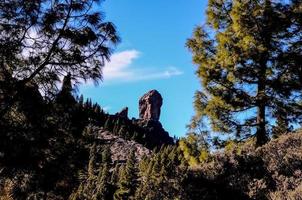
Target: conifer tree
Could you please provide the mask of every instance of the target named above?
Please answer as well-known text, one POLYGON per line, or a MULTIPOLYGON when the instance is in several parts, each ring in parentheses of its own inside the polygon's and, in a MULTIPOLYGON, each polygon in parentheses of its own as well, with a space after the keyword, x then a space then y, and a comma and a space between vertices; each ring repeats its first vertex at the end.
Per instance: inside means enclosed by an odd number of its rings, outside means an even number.
POLYGON ((292 131, 292 127, 289 123, 289 121, 287 117, 287 111, 285 110, 281 110, 281 109, 277 111, 276 112, 274 115, 276 118, 276 125, 273 127, 272 132, 273 137, 276 138, 282 134, 285 134, 291 131, 292 131))
POLYGON ((24 82, 36 81, 40 83, 53 83, 57 80, 59 75, 64 74, 71 73, 72 77, 83 79, 91 78, 96 81, 100 80, 101 76, 101 68, 104 64, 104 60, 109 59, 111 49, 119 40, 114 25, 109 22, 104 22, 101 14, 98 10, 92 9, 99 1, 97 0, 42 0, 28 1, 17 0, 13 1, 1 1, 0 6, 0 35, 1 33, 0 48, 1 68, 7 73, 13 74, 14 73, 24 82))
POLYGON ((98 158, 99 154, 97 152, 97 146, 94 142, 90 149, 90 153, 87 172, 87 175, 84 175, 84 180, 80 184, 78 188, 70 197, 71 200, 80 200, 84 199, 99 200, 105 200, 112 199, 111 187, 111 183, 110 179, 111 175, 109 170, 111 165, 111 155, 106 146, 102 153, 102 159, 98 158), (98 159, 102 161, 101 163, 98 163, 98 159))
POLYGON ((118 183, 119 173, 120 175, 120 169, 121 165, 117 163, 112 171, 110 182, 113 183, 118 183))
POLYGON ((207 9, 207 25, 196 28, 192 38, 186 42, 193 55, 193 60, 198 66, 196 73, 201 80, 203 91, 196 95, 197 112, 200 118, 204 117, 210 120, 211 126, 213 131, 224 133, 233 133, 240 136, 244 133, 256 135, 257 145, 262 145, 267 141, 276 117, 276 112, 280 110, 286 110, 286 116, 287 125, 300 120, 302 112, 301 105, 302 75, 302 65, 300 61, 301 55, 301 40, 302 36, 301 21, 301 1, 243 0, 210 0, 207 9))
POLYGON ((102 163, 106 163, 111 164, 112 160, 111 159, 111 153, 110 146, 106 145, 107 146, 103 147, 102 156, 101 154, 102 159, 102 163))
POLYGON ((186 138, 182 138, 179 142, 179 148, 182 153, 184 160, 192 167, 197 165, 207 160, 208 156, 208 148, 205 144, 203 139, 200 139, 201 136, 197 134, 190 133, 186 138))
POLYGON ((107 60, 109 60, 113 48, 119 41, 115 27, 112 22, 105 22, 99 9, 93 9, 100 0, 37 0, 31 1, 16 0, 12 1, 0 1, 0 93, 5 94, 0 105, 0 117, 6 114, 9 110, 18 100, 22 88, 28 84, 34 84, 46 96, 53 97, 54 92, 57 92, 57 83, 61 82, 60 77, 70 73, 72 79, 78 83, 83 81, 92 80, 96 83, 100 82, 102 78, 102 68, 107 60))
POLYGON ((78 99, 78 103, 82 108, 84 103, 84 98, 82 94, 81 94, 79 98, 78 99))
POLYGON ((99 172, 99 174, 97 179, 96 190, 97 190, 93 197, 93 200, 108 200, 110 195, 110 175, 109 170, 108 163, 104 163, 106 164, 103 164, 99 172))
POLYGON ((135 152, 136 151, 132 150, 129 155, 127 159, 126 165, 121 169, 121 172, 118 184, 118 190, 115 192, 114 197, 115 200, 120 200, 133 199, 134 197, 135 192, 137 184, 137 180, 136 161, 135 152))
POLYGON ((148 200, 163 199, 185 199, 185 194, 182 188, 182 179, 184 176, 185 172, 181 171, 179 167, 180 163, 178 159, 178 153, 177 148, 173 147, 163 147, 150 159, 143 160, 140 164, 140 180, 141 180, 136 193, 136 199, 144 199, 148 200), (146 162, 146 161, 148 161, 148 167, 146 162))

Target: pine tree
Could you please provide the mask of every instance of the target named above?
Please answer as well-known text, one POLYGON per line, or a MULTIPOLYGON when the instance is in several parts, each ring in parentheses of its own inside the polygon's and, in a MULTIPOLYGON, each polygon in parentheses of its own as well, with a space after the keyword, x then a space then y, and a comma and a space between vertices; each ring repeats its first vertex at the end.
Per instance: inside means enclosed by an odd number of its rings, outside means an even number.
POLYGON ((182 184, 182 178, 185 177, 185 172, 179 169, 180 162, 178 159, 178 153, 177 148, 170 146, 172 147, 162 147, 159 152, 153 155, 151 159, 142 160, 140 164, 140 180, 141 180, 136 193, 135 199, 148 199, 152 200, 159 199, 186 199, 182 184))
POLYGON ((111 178, 110 181, 112 183, 118 183, 119 173, 120 175, 120 169, 121 165, 117 163, 116 165, 115 163, 115 166, 112 172, 111 178))
POLYGON ((78 99, 78 103, 82 108, 84 104, 84 98, 82 94, 81 94, 79 98, 78 99))
POLYGON ((285 110, 279 110, 275 112, 274 115, 276 118, 276 123, 273 127, 272 132, 273 137, 276 138, 281 135, 284 134, 288 133, 288 132, 292 131, 292 127, 289 125, 289 121, 287 117, 287 111, 285 110))
POLYGON ((109 168, 107 163, 103 164, 101 169, 100 169, 97 181, 96 190, 97 190, 93 197, 93 200, 108 200, 110 195, 110 177, 109 168))
POLYGON ((205 145, 203 138, 202 139, 200 135, 197 134, 192 133, 188 134, 186 138, 182 138, 179 142, 179 148, 183 156, 185 162, 189 164, 189 166, 193 167, 198 165, 203 162, 207 160, 208 156, 208 150, 209 152, 207 145, 205 145))
POLYGON ((97 150, 98 148, 94 142, 90 149, 90 153, 87 172, 87 175, 83 175, 84 179, 80 184, 78 188, 70 197, 71 200, 80 200, 84 199, 99 200, 105 200, 112 199, 111 181, 110 179, 111 175, 110 171, 111 161, 111 154, 107 147, 103 150, 101 155, 102 159, 98 158, 99 155, 97 150), (100 163, 97 161, 99 160, 103 161, 100 163))
POLYGON ((101 155, 102 159, 102 163, 106 163, 111 164, 112 160, 111 157, 111 153, 110 146, 106 145, 107 146, 103 147, 103 150, 101 154, 103 155, 101 155))
POLYGON ((109 58, 110 54, 110 48, 119 41, 114 25, 109 22, 104 22, 100 12, 92 8, 96 5, 97 1, 93 0, 78 0, 60 1, 44 0, 28 1, 17 0, 13 1, 1 1, 0 5, 1 21, 1 27, 0 29, 2 38, 0 42, 1 52, 0 50, 1 68, 7 73, 12 72, 11 74, 18 72, 18 77, 25 82, 33 81, 53 83, 58 80, 59 75, 69 72, 74 76, 85 79, 90 78, 97 81, 101 79, 101 68, 104 64, 104 60, 109 58), (63 48, 65 43, 69 43, 68 48, 63 48), (29 55, 23 54, 25 50, 29 55))
POLYGON ((88 167, 88 177, 93 177, 95 174, 94 169, 95 171, 96 154, 95 156, 96 152, 96 145, 94 142, 93 144, 90 148, 89 158, 88 167))
POLYGON ((127 159, 127 161, 125 165, 121 170, 121 175, 119 179, 118 186, 118 190, 115 192, 114 197, 115 200, 124 200, 133 199, 134 197, 135 192, 137 184, 137 180, 136 161, 135 152, 136 151, 132 150, 129 155, 127 159))
POLYGON ((192 38, 188 40, 187 45, 193 54, 193 60, 198 66, 196 74, 201 79, 203 90, 196 98, 200 118, 205 117, 210 119, 213 132, 232 133, 242 136, 242 132, 256 134, 257 145, 263 145, 268 139, 273 121, 276 117, 273 113, 281 109, 287 112, 286 119, 289 123, 294 122, 302 115, 301 102, 302 78, 301 80, 302 64, 298 61, 301 56, 301 42, 302 34, 300 14, 301 8, 301 1, 241 0, 209 0, 207 14, 207 25, 203 27, 197 27, 192 38))
POLYGON ((18 100, 18 96, 23 92, 19 89, 29 84, 34 84, 42 91, 45 96, 52 97, 57 90, 57 83, 61 82, 60 77, 69 73, 78 82, 83 81, 92 80, 96 83, 100 82, 102 78, 102 68, 107 60, 109 60, 113 48, 119 41, 115 27, 111 22, 105 22, 100 11, 93 9, 99 0, 39 0, 31 1, 15 0, 13 1, 0 1, 0 15, 1 21, 0 32, 1 36, 0 45, 0 91, 10 91, 5 93, 5 102, 1 101, 0 109, 0 117, 5 114, 14 103, 18 100))

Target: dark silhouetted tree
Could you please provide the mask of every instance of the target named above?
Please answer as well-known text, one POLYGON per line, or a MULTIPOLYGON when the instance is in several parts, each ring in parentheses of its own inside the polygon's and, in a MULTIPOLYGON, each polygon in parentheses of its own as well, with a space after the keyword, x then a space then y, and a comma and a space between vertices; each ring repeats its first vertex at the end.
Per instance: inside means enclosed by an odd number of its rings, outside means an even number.
POLYGON ((112 51, 112 47, 119 42, 115 27, 111 22, 105 22, 102 14, 98 9, 94 9, 101 0, 37 0, 31 1, 16 0, 12 1, 0 1, 0 69, 0 93, 5 92, 4 88, 11 87, 12 79, 16 81, 15 86, 10 93, 4 93, 11 98, 6 98, 7 103, 2 107, 8 108, 14 102, 20 86, 30 82, 38 85, 40 90, 43 90, 45 95, 51 95, 56 88, 61 76, 70 74, 71 78, 77 82, 91 79, 97 83, 102 79, 102 74, 101 70, 106 60, 109 60, 112 51))

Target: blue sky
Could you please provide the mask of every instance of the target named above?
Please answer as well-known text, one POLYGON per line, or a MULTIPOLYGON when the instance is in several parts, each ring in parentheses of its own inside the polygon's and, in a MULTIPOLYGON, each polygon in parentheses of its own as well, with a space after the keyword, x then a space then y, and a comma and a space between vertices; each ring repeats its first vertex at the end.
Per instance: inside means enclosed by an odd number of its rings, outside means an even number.
POLYGON ((129 118, 138 117, 138 100, 143 94, 152 89, 157 89, 162 95, 164 100, 160 120, 165 128, 171 135, 184 136, 186 132, 186 126, 194 112, 192 104, 195 90, 200 88, 198 81, 194 73, 195 67, 192 63, 191 55, 185 47, 186 39, 190 37, 195 26, 202 24, 205 20, 205 16, 206 0, 155 0, 151 1, 135 0, 108 0, 100 5, 101 9, 105 14, 106 20, 111 21, 117 26, 122 41, 117 47, 111 59, 111 63, 107 63, 103 71, 104 81, 97 87, 87 84, 80 87, 80 92, 87 98, 91 98, 94 102, 98 102, 106 111, 113 114, 119 111, 125 106, 129 106, 129 118))

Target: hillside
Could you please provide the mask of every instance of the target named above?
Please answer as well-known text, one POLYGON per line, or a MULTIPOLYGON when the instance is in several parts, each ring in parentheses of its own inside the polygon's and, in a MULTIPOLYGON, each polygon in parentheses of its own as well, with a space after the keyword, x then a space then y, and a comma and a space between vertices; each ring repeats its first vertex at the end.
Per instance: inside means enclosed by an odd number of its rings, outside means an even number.
POLYGON ((248 199, 297 200, 302 198, 302 131, 293 133, 289 133, 271 141, 267 144, 261 147, 256 149, 254 145, 256 141, 252 140, 239 144, 231 144, 225 151, 215 153, 209 156, 208 160, 204 162, 201 166, 191 168, 187 184, 189 189, 193 195, 188 199, 200 199, 201 195, 205 199, 248 199))
POLYGON ((242 142, 229 141, 224 148, 213 152, 196 149, 193 138, 188 137, 175 142, 164 129, 159 121, 162 96, 155 90, 146 93, 139 101, 140 119, 128 119, 128 107, 113 115, 104 113, 98 104, 92 104, 90 100, 83 101, 83 97, 75 98, 70 90, 71 82, 69 77, 65 77, 64 83, 61 90, 52 101, 45 101, 33 84, 20 89, 20 96, 1 121, 0 172, 0 200, 45 199, 49 200, 120 199, 147 199, 151 200, 164 199, 182 199, 187 200, 216 199, 299 199, 302 195, 301 185, 302 181, 302 132, 289 133, 271 141, 260 147, 256 147, 254 137, 242 142), (200 161, 192 163, 193 158, 200 161))
MULTIPOLYGON (((30 199, 34 198, 51 199, 67 199, 79 185, 82 178, 91 176, 90 168, 97 173, 105 162, 108 167, 108 173, 115 173, 116 178, 110 183, 113 194, 117 188, 120 168, 125 165, 129 156, 133 153, 135 162, 136 163, 146 159, 151 156, 151 150, 155 148, 159 149, 163 145, 173 145, 174 141, 164 129, 159 121, 161 105, 156 103, 157 99, 152 96, 154 92, 146 93, 140 104, 142 117, 138 119, 129 119, 125 110, 119 113, 112 115, 105 113, 98 104, 93 104, 89 99, 84 102, 83 97, 75 98, 72 93, 70 77, 66 76, 61 90, 52 101, 46 101, 35 86, 29 84, 22 88, 18 88, 19 92, 15 102, 7 111, 0 121, 1 138, 0 153, 0 199, 30 199)), ((135 169, 139 166, 135 164, 135 169)))
POLYGON ((92 199, 155 199, 186 199, 190 200, 209 199, 298 199, 302 196, 301 190, 302 178, 302 132, 292 133, 285 135, 273 140, 261 147, 256 148, 255 142, 253 138, 243 142, 230 142, 222 149, 204 154, 199 164, 192 165, 191 159, 183 145, 184 140, 190 153, 195 145, 185 138, 175 143, 159 122, 162 98, 158 92, 153 90, 143 95, 139 102, 140 109, 140 119, 129 119, 127 108, 113 115, 104 113, 98 104, 92 104, 90 100, 83 101, 83 97, 74 98, 70 90, 70 81, 66 76, 62 89, 53 101, 46 102, 34 86, 30 85, 24 88, 20 94, 18 100, 1 121, 0 194, 0 199, 7 200, 40 199, 58 200, 65 199, 75 200, 92 199))
MULTIPOLYGON (((208 158, 202 165, 193 167, 188 166, 180 151, 173 147, 169 147, 153 152, 136 142, 119 137, 97 126, 90 126, 86 128, 86 137, 90 135, 88 145, 90 153, 82 157, 80 162, 82 167, 78 168, 69 168, 69 175, 79 172, 77 180, 67 176, 58 177, 55 184, 50 187, 43 186, 49 179, 44 180, 35 173, 42 173, 34 167, 26 168, 13 168, 2 166, 0 183, 0 199, 7 200, 39 198, 44 199, 91 199, 102 191, 97 188, 103 187, 102 182, 98 177, 102 176, 103 170, 107 169, 106 176, 108 191, 106 199, 113 199, 120 187, 120 182, 123 178, 123 174, 129 165, 129 158, 134 165, 127 170, 132 170, 133 176, 128 182, 134 181, 136 185, 127 185, 134 191, 125 199, 129 199, 133 195, 134 199, 142 199, 146 196, 150 199, 172 199, 176 197, 189 200, 210 199, 290 199, 294 200, 302 198, 302 176, 301 172, 302 162, 302 132, 290 133, 272 141, 260 148, 256 149, 253 140, 247 142, 230 145, 223 151, 210 154, 208 158)), ((52 169, 61 170, 59 165, 52 165, 52 169)), ((58 173, 58 171, 44 171, 43 173, 58 173)))

